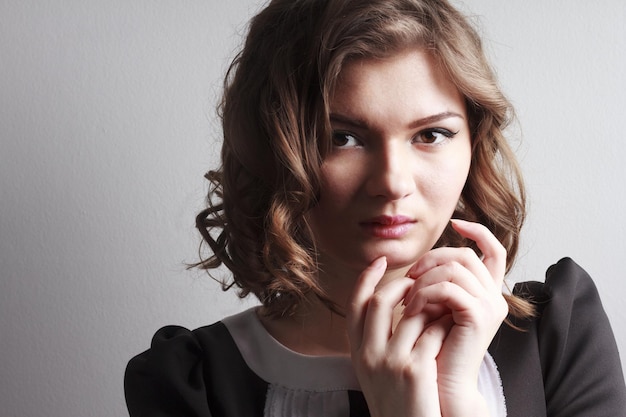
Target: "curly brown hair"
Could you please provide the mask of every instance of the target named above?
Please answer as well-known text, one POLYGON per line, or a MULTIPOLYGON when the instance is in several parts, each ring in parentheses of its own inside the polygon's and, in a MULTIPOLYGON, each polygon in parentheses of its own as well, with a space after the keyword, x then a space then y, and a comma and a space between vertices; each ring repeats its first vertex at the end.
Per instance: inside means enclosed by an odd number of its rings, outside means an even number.
MULTIPOLYGON (((315 244, 305 215, 316 203, 320 187, 320 167, 330 144, 329 100, 343 66, 351 60, 386 57, 408 48, 427 48, 439 61, 466 100, 472 140, 472 160, 469 174, 454 217, 479 222, 488 227, 507 249, 507 272, 512 266, 518 249, 519 235, 525 216, 525 193, 519 167, 502 132, 513 117, 513 108, 501 91, 483 51, 480 37, 467 19, 445 0, 273 0, 251 20, 245 44, 228 69, 219 110, 223 128, 222 166, 206 175, 210 183, 207 208, 197 215, 196 225, 212 252, 195 265, 211 271, 223 264, 232 272, 232 279, 222 281, 223 288, 239 287, 239 296, 256 295, 270 316, 290 315, 299 303, 311 293, 335 309, 317 281, 315 244)), ((447 227, 435 246, 476 246, 447 227)), ((511 312, 518 317, 532 315, 532 307, 526 301, 513 296, 507 296, 511 312)))

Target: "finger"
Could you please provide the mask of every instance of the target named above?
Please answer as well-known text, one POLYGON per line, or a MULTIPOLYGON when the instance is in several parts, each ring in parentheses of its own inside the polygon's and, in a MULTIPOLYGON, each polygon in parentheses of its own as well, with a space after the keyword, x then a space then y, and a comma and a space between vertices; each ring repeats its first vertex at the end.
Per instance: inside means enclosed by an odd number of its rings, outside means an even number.
POLYGON ((402 313, 402 317, 398 322, 394 330, 388 345, 388 351, 393 352, 393 351, 403 353, 411 351, 415 344, 418 337, 424 330, 428 326, 442 317, 451 313, 451 310, 442 304, 426 304, 419 313, 410 315, 406 314, 406 309, 402 313))
POLYGON ((457 324, 463 324, 472 321, 471 312, 476 310, 477 305, 480 301, 459 286, 446 281, 423 288, 417 292, 405 309, 405 314, 409 315, 418 313, 423 310, 426 305, 435 304, 442 304, 451 310, 453 316, 457 324))
MULTIPOLYGON (((432 250, 423 255, 408 271, 407 276, 421 280, 423 275, 432 269, 452 263, 458 264, 468 270, 480 280, 484 286, 488 286, 493 285, 493 280, 489 271, 473 249, 466 247, 456 248, 458 247, 440 247, 432 250)), ((450 266, 450 268, 456 268, 456 266, 450 266)))
POLYGON ((392 334, 395 313, 395 309, 402 301, 413 284, 415 280, 405 277, 401 277, 389 282, 382 286, 378 286, 368 301, 366 310, 361 342, 363 346, 367 346, 368 351, 375 353, 381 353, 385 351, 392 334))
POLYGON ((432 322, 440 318, 445 315, 450 313, 450 309, 444 305, 440 304, 426 304, 419 314, 425 314, 427 318, 428 323, 432 322))
POLYGON ((392 356, 396 354, 401 357, 405 357, 405 355, 411 352, 418 338, 428 324, 440 316, 433 316, 427 312, 424 311, 419 314, 411 315, 412 316, 405 315, 399 320, 388 343, 387 355, 392 356))
POLYGON ((476 275, 459 263, 454 261, 433 268, 427 271, 417 279, 409 291, 404 302, 406 306, 412 305, 412 308, 406 308, 403 314, 412 315, 420 312, 414 309, 416 305, 411 303, 415 296, 421 289, 443 282, 448 282, 458 286, 469 294, 474 297, 483 297, 487 289, 484 286, 484 281, 490 281, 489 286, 491 290, 495 290, 493 281, 485 267, 481 275, 487 275, 482 281, 477 279, 476 275))
POLYGON ((491 231, 484 226, 478 223, 470 222, 458 219, 452 219, 451 222, 453 228, 462 236, 476 242, 483 255, 483 262, 499 286, 501 286, 505 274, 507 253, 505 248, 491 232, 491 231))
POLYGON ((413 354, 417 361, 429 360, 438 356, 441 350, 446 338, 454 324, 452 316, 448 314, 441 317, 428 325, 424 330, 418 339, 413 350, 413 354))
POLYGON ((364 270, 359 277, 355 289, 347 303, 347 327, 352 346, 357 348, 361 345, 368 301, 375 290, 376 286, 382 277, 386 269, 386 259, 384 256, 377 259, 364 270))

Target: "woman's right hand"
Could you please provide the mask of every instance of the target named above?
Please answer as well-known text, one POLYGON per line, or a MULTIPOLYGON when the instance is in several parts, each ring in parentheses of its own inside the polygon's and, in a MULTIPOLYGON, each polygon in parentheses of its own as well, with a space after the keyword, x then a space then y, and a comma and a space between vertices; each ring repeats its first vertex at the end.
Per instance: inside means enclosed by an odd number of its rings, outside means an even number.
POLYGON ((353 364, 372 417, 426 417, 441 417, 437 380, 437 357, 452 324, 452 318, 444 312, 430 313, 426 310, 415 315, 400 318, 394 329, 394 313, 414 283, 414 279, 406 277, 378 285, 386 269, 386 259, 382 257, 376 260, 361 274, 354 292, 348 303, 347 319, 353 364))

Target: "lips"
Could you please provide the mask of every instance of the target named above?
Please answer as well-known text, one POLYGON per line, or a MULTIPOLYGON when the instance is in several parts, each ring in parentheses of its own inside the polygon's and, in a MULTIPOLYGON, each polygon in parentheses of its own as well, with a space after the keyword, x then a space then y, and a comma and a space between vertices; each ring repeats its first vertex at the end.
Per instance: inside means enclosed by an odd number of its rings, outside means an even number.
POLYGON ((361 227, 369 234, 374 237, 385 239, 395 239, 400 238, 406 234, 415 225, 416 221, 413 219, 406 216, 391 216, 383 215, 372 218, 360 223, 361 227))

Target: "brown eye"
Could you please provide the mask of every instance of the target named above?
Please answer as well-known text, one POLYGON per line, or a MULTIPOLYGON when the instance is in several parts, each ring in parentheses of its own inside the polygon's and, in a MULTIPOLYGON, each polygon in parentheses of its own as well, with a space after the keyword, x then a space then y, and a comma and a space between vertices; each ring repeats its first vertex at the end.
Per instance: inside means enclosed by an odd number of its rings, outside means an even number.
POLYGON ((428 144, 439 144, 444 142, 448 139, 452 138, 459 132, 453 132, 449 130, 441 128, 431 128, 433 129, 428 129, 421 132, 414 138, 414 142, 428 144))
POLYGON ((339 147, 353 147, 361 145, 360 141, 353 135, 349 133, 345 132, 334 132, 332 136, 332 141, 334 146, 339 147))

